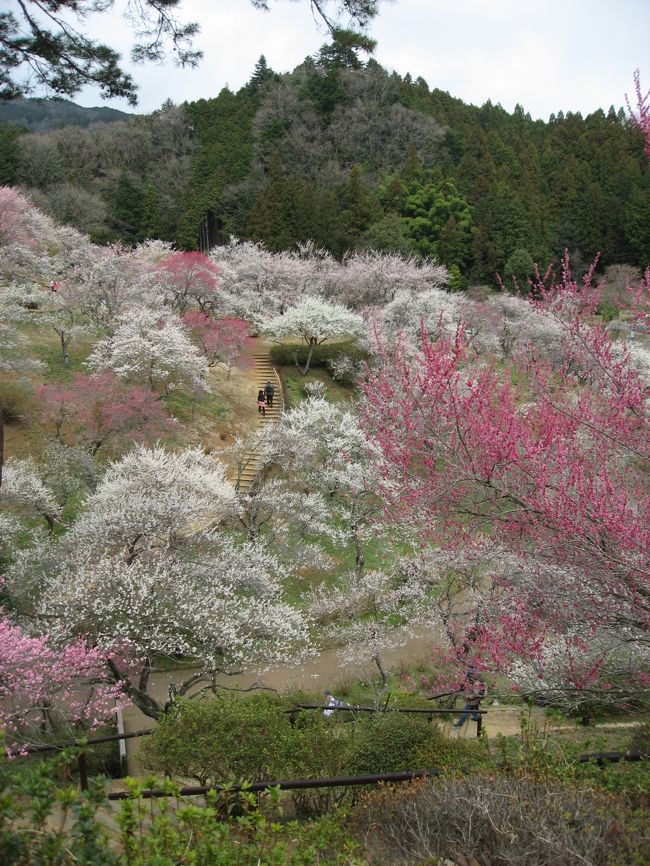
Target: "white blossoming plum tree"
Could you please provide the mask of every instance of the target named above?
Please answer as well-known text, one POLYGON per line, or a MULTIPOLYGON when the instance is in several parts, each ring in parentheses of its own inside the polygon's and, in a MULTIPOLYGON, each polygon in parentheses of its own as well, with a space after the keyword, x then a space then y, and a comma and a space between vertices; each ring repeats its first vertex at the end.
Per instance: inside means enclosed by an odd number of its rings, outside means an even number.
POLYGON ((308 350, 304 366, 300 366, 296 355, 296 365, 302 375, 306 376, 309 370, 314 349, 328 340, 339 338, 360 336, 365 332, 362 318, 357 314, 340 305, 334 304, 316 297, 307 297, 281 315, 277 316, 266 322, 263 327, 263 332, 275 339, 291 336, 300 338, 305 344, 308 350))
POLYGON ((282 565, 262 545, 240 544, 221 530, 201 531, 200 527, 235 514, 238 506, 235 490, 226 478, 223 464, 196 448, 172 454, 161 447, 150 449, 139 447, 110 466, 94 493, 87 498, 80 516, 67 534, 53 544, 34 547, 29 558, 19 557, 7 574, 17 606, 62 645, 83 637, 103 652, 110 681, 118 685, 144 713, 156 719, 177 695, 191 695, 204 688, 214 688, 216 679, 254 662, 274 663, 299 658, 308 645, 308 625, 306 617, 282 599, 282 565), (161 701, 152 693, 150 676, 160 658, 181 656, 193 667, 181 682, 171 684, 169 702, 161 701), (38 579, 29 581, 28 568, 38 579))
POLYGON ((186 328, 180 320, 174 317, 161 317, 160 312, 148 307, 133 306, 121 317, 114 333, 96 344, 87 362, 89 369, 97 371, 112 370, 117 377, 125 381, 147 383, 152 391, 162 387, 165 393, 180 387, 187 387, 200 391, 209 391, 206 379, 207 361, 193 344, 186 328))

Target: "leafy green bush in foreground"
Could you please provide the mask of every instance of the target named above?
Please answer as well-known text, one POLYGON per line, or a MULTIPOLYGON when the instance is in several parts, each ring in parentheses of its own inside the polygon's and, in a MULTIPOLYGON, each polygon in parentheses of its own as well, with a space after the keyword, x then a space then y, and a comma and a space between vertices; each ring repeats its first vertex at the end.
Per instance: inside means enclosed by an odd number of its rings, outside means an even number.
POLYGON ((358 845, 351 840, 338 816, 331 816, 307 823, 280 823, 265 816, 261 810, 277 811, 278 793, 271 790, 260 807, 257 796, 247 795, 237 798, 237 816, 227 814, 228 796, 211 793, 205 798, 179 799, 173 785, 166 784, 170 795, 153 801, 140 798, 142 786, 128 779, 131 796, 112 809, 106 798, 103 783, 96 781, 86 793, 60 781, 64 765, 74 757, 67 754, 24 770, 6 763, 0 767, 0 865, 5 866, 180 866, 234 866, 361 866, 363 861, 357 858, 358 845))
MULTIPOLYGON (((423 718, 394 713, 378 714, 338 714, 325 718, 321 712, 299 712, 292 722, 285 710, 293 704, 276 696, 259 694, 244 699, 225 694, 209 700, 179 702, 175 713, 162 720, 142 748, 140 759, 147 769, 176 778, 193 778, 204 784, 360 775, 405 770, 437 768, 443 770, 474 769, 491 763, 482 744, 445 738, 436 725, 423 718)), ((296 792, 292 795, 297 813, 319 813, 356 798, 357 788, 296 792)))

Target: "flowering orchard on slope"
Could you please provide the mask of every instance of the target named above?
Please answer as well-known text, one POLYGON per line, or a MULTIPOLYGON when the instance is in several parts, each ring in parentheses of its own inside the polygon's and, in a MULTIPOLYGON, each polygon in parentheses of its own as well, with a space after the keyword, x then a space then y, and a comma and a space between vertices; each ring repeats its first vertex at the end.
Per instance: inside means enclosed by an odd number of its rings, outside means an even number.
POLYGON ((227 480, 224 465, 198 448, 177 452, 139 446, 111 464, 94 493, 87 497, 73 526, 62 537, 34 544, 8 568, 8 585, 17 606, 29 613, 32 621, 65 645, 85 637, 105 655, 105 678, 117 685, 147 714, 157 718, 166 706, 150 694, 150 673, 161 656, 192 658, 197 669, 170 688, 174 694, 191 694, 212 684, 216 676, 254 662, 279 662, 300 658, 307 644, 308 620, 282 599, 282 564, 260 544, 241 544, 227 534, 196 529, 238 516, 240 507, 234 487, 227 480))

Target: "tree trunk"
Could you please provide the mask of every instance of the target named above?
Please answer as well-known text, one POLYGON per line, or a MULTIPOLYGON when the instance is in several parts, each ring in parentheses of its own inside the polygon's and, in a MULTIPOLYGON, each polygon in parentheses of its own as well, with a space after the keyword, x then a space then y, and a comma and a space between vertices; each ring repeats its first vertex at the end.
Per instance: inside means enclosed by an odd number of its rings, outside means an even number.
POLYGON ((68 347, 70 339, 69 336, 66 340, 64 332, 60 332, 60 337, 62 353, 64 366, 67 367, 69 360, 68 347))
POLYGON ((311 341, 310 340, 309 345, 308 353, 305 365, 304 367, 300 367, 300 366, 297 362, 297 354, 296 357, 296 364, 298 367, 299 371, 303 377, 306 376, 309 371, 311 361, 316 343, 311 341))
POLYGON ((383 688, 387 687, 389 680, 389 676, 385 670, 382 664, 379 654, 375 654, 372 658, 376 664, 380 673, 382 680, 383 688))
POLYGON ((0 489, 2 485, 2 474, 4 459, 4 411, 2 407, 0 407, 0 489))
POLYGON ((127 695, 143 714, 157 721, 163 714, 163 708, 157 701, 146 692, 149 676, 151 669, 147 661, 140 675, 139 687, 134 686, 128 677, 122 675, 113 660, 107 659, 106 663, 112 678, 117 683, 121 683, 123 693, 127 695))

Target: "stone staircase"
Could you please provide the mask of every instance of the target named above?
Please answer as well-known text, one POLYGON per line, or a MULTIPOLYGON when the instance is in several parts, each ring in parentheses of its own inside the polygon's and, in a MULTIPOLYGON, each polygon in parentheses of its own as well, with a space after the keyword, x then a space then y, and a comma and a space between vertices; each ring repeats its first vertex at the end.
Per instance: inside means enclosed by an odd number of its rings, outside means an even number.
MULTIPOLYGON (((258 426, 263 427, 277 423, 284 409, 284 401, 281 382, 278 374, 272 364, 269 353, 258 353, 253 355, 254 367, 252 378, 255 383, 256 391, 263 389, 267 381, 271 381, 275 389, 272 407, 266 407, 264 415, 258 413, 258 426)), ((262 456, 252 449, 243 456, 236 470, 235 484, 240 492, 248 492, 254 484, 262 465, 262 456)))

